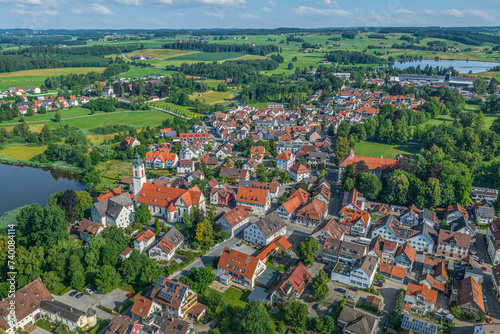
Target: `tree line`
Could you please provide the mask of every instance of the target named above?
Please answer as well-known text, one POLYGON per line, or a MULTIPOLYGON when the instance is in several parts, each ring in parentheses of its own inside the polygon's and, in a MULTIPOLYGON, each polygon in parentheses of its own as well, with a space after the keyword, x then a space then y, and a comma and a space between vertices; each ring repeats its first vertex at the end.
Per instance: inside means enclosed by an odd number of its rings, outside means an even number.
POLYGON ((162 47, 167 49, 188 50, 194 51, 213 52, 219 53, 222 52, 236 52, 249 54, 254 55, 259 55, 264 56, 270 53, 279 52, 279 48, 275 45, 270 44, 264 45, 233 44, 217 44, 213 43, 193 42, 175 42, 163 45, 162 47))

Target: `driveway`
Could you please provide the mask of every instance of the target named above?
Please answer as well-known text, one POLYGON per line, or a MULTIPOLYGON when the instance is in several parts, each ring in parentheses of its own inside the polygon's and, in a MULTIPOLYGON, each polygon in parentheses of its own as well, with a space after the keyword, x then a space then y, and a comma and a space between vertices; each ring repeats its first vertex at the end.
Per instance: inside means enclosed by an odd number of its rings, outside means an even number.
POLYGON ((52 333, 44 329, 39 327, 34 327, 36 328, 29 333, 32 334, 50 334, 52 333))
POLYGON ((62 296, 53 295, 54 299, 60 302, 80 310, 86 312, 89 307, 95 310, 99 318, 107 319, 111 319, 112 315, 108 314, 97 307, 99 305, 115 310, 128 299, 126 295, 128 292, 119 289, 115 289, 115 290, 109 293, 105 294, 100 294, 84 295, 78 299, 68 295, 75 290, 70 290, 69 292, 62 296))

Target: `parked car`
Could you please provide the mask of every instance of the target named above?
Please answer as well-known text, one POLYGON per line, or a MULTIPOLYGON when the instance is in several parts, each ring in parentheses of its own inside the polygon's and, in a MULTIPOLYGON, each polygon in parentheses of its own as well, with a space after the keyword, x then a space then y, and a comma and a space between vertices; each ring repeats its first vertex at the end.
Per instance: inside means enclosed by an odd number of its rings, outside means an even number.
POLYGON ((358 291, 358 288, 356 287, 349 287, 349 290, 358 291))
POLYGON ((285 255, 284 253, 284 257, 291 258, 291 254, 286 253, 285 255))
POLYGON ((82 297, 83 296, 85 295, 82 293, 78 293, 80 294, 76 295, 77 300, 78 299, 82 297))
POLYGON ((488 317, 486 320, 487 323, 493 323, 494 319, 493 317, 488 317))
POLYGON ((484 303, 487 303, 487 297, 485 296, 483 296, 483 299, 484 303))
POLYGON ((481 259, 480 262, 480 264, 484 264, 484 259, 481 259))
POLYGON ((346 291, 346 290, 341 288, 337 288, 334 290, 342 293, 345 293, 346 291))
POLYGON ((329 314, 327 315, 331 315, 334 311, 335 309, 334 308, 330 308, 327 313, 329 314))
POLYGON ((476 255, 477 253, 477 251, 471 250, 468 252, 472 255, 476 255))
POLYGON ((487 271, 487 267, 482 267, 483 272, 484 271, 487 271))
POLYGON ((211 319, 207 317, 207 318, 204 319, 202 323, 205 324, 206 324, 211 321, 211 319))
POLYGON ((68 295, 72 297, 78 294, 78 290, 77 292, 76 290, 72 292, 68 295))
POLYGON ((344 298, 348 299, 355 300, 355 297, 351 295, 348 295, 344 298))
POLYGON ((86 293, 90 295, 94 294, 93 293, 93 290, 89 288, 87 288, 83 291, 86 293))
POLYGON ((131 298, 134 294, 135 293, 131 292, 126 295, 128 297, 126 298, 131 298))
POLYGON ((235 245, 239 247, 242 246, 242 243, 240 242, 241 243, 238 243, 235 245))

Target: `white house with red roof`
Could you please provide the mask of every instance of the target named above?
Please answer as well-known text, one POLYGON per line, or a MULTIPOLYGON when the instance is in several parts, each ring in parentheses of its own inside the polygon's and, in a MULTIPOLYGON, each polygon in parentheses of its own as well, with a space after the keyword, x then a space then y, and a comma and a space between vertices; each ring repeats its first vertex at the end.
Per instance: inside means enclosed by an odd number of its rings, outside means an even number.
POLYGON ((162 148, 157 151, 153 152, 147 152, 144 161, 147 168, 175 168, 179 159, 177 153, 170 153, 168 148, 162 148))
POLYGON ((222 230, 228 233, 230 238, 234 237, 244 230, 248 226, 250 219, 248 212, 244 208, 240 206, 236 206, 235 208, 228 212, 223 215, 216 223, 222 224, 222 230))
POLYGON ((175 255, 175 251, 184 243, 185 237, 178 231, 176 227, 172 227, 168 232, 164 234, 162 238, 154 246, 150 248, 148 252, 148 256, 157 260, 161 260, 168 261, 175 255))
POLYGON ((128 136, 124 139, 124 142, 126 142, 126 145, 129 146, 136 147, 134 146, 140 145, 140 142, 135 138, 128 136))
POLYGON ((141 253, 143 253, 154 243, 155 239, 155 233, 152 231, 148 229, 148 230, 141 232, 133 238, 134 242, 134 248, 140 252, 141 253))
POLYGON ((294 298, 298 298, 302 293, 309 282, 311 278, 311 274, 307 270, 303 264, 300 262, 292 268, 290 268, 284 273, 282 278, 271 295, 271 302, 273 305, 286 303, 288 301, 294 298))
POLYGON ((218 280, 227 284, 233 281, 248 288, 253 289, 255 286, 255 279, 265 271, 267 267, 261 260, 255 257, 235 250, 229 249, 225 247, 218 261, 216 273, 218 280))
POLYGON ((290 173, 291 177, 294 181, 299 182, 309 177, 310 176, 310 172, 307 167, 299 163, 295 163, 290 169, 290 173))
POLYGON ((369 172, 374 174, 379 177, 382 175, 382 171, 387 168, 395 164, 402 155, 398 153, 397 159, 390 159, 381 157, 379 158, 374 157, 356 156, 355 151, 351 149, 348 154, 341 159, 339 164, 338 181, 340 181, 342 173, 348 165, 362 161, 364 161, 368 168, 369 172))
POLYGON ((286 151, 279 155, 276 159, 276 167, 279 169, 289 171, 292 166, 295 160, 295 156, 290 150, 286 150, 286 151))

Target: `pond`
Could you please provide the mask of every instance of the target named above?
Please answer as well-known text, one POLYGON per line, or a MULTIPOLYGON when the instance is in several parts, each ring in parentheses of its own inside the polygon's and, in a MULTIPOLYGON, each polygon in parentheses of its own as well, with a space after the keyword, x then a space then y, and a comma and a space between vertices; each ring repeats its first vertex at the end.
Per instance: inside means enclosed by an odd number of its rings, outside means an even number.
POLYGON ((412 66, 415 67, 419 64, 421 69, 425 68, 428 65, 434 67, 443 67, 445 68, 452 67, 460 73, 463 74, 469 73, 469 71, 476 73, 485 72, 494 67, 500 65, 500 64, 496 63, 477 61, 455 60, 421 60, 419 61, 399 61, 395 62, 393 66, 400 69, 404 69, 408 68, 412 66))
POLYGON ((25 205, 37 203, 42 206, 46 204, 51 194, 69 189, 78 190, 84 190, 85 186, 78 182, 79 175, 63 171, 46 168, 40 168, 0 164, 0 187, 2 194, 0 201, 0 216, 7 211, 25 205))

